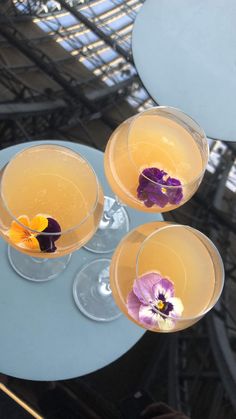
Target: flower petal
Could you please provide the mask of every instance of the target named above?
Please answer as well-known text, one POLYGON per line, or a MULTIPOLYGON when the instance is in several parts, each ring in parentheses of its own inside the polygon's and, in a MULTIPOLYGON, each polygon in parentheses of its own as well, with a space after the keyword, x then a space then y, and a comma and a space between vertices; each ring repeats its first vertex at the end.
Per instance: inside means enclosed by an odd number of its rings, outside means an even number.
POLYGON ((141 303, 139 311, 139 321, 144 325, 148 327, 156 327, 158 324, 158 318, 159 314, 158 314, 154 311, 150 305, 142 305, 141 303))
POLYGON ((35 250, 40 250, 39 244, 37 239, 35 239, 37 238, 31 235, 23 240, 21 244, 28 249, 35 250))
POLYGON ((153 285, 153 292, 155 299, 158 299, 160 294, 164 295, 165 299, 171 302, 169 298, 174 297, 174 285, 172 281, 167 278, 164 278, 160 277, 160 280, 153 285))
POLYGON ((174 205, 178 205, 181 201, 183 198, 183 193, 182 188, 168 188, 167 193, 168 199, 170 204, 174 205))
POLYGON ((152 273, 148 273, 142 276, 134 281, 133 290, 133 291, 141 303, 146 304, 154 301, 155 300, 155 296, 153 292, 153 286, 162 278, 160 274, 154 272, 152 273))
POLYGON ((22 224, 27 227, 29 227, 29 220, 27 216, 22 216, 18 217, 17 221, 12 221, 10 230, 16 232, 22 232, 26 231, 24 227, 21 225, 22 224), (21 223, 20 225, 19 222, 21 223))
MULTIPOLYGON (((16 221, 12 221, 11 226, 8 232, 8 235, 11 241, 16 244, 19 243, 29 236, 31 234, 25 228, 16 221)), ((19 218, 18 216, 18 221, 23 224, 27 227, 29 226, 29 220, 27 216, 20 216, 19 218)))
POLYGON ((183 303, 182 303, 181 299, 176 297, 171 297, 173 298, 169 298, 168 301, 169 302, 173 305, 173 309, 170 314, 170 317, 177 317, 175 318, 181 317, 182 313, 184 309, 183 303))
POLYGON ((59 224, 56 220, 52 218, 48 218, 48 225, 46 229, 45 228, 44 233, 59 233, 55 235, 54 234, 50 236, 53 241, 55 241, 59 239, 60 238, 61 228, 59 224))
POLYGON ((54 219, 49 217, 48 219, 47 217, 48 225, 41 234, 37 236, 39 243, 41 251, 49 253, 51 253, 55 252, 57 248, 55 245, 55 241, 56 241, 60 238, 61 228, 58 222, 54 219), (44 234, 46 233, 57 233, 55 234, 44 234))
POLYGON ((172 178, 169 176, 166 180, 166 185, 173 186, 180 186, 181 184, 181 183, 178 179, 174 178, 172 178))
MULTIPOLYGON (((28 216, 24 215, 20 216, 17 219, 19 222, 27 227, 29 227, 30 222, 28 216)), ((21 226, 20 225, 16 223, 20 229, 21 228, 23 227, 21 226)), ((14 224, 14 221, 13 222, 14 224)))
POLYGON ((55 252, 57 248, 56 247, 54 241, 53 236, 44 234, 41 234, 37 236, 37 240, 39 243, 39 244, 41 251, 51 253, 55 252))
POLYGON ((140 302, 139 300, 136 296, 132 290, 128 295, 127 300, 127 306, 129 315, 133 318, 138 321, 139 319, 139 314, 140 302))
POLYGON ((160 330, 167 331, 174 329, 176 322, 175 320, 169 317, 166 318, 161 316, 162 315, 158 315, 157 322, 158 320, 158 328, 159 326, 160 330))
POLYGON ((21 231, 19 228, 18 230, 13 227, 12 226, 8 233, 8 235, 11 241, 16 244, 21 242, 26 238, 29 236, 28 232, 22 228, 21 231))
POLYGON ((142 182, 146 183, 146 180, 150 179, 151 181, 161 183, 162 180, 163 182, 163 177, 168 174, 163 170, 161 170, 155 167, 150 167, 152 168, 147 168, 143 170, 139 177, 139 182, 142 183, 142 182))
POLYGON ((30 228, 33 230, 40 232, 44 231, 48 226, 48 219, 45 217, 41 215, 37 215, 31 220, 30 224, 30 228))
POLYGON ((149 183, 150 184, 146 186, 144 190, 147 197, 147 200, 152 202, 154 204, 152 205, 157 205, 161 207, 162 208, 167 205, 168 201, 168 196, 164 193, 162 192, 162 188, 160 185, 156 185, 149 183))

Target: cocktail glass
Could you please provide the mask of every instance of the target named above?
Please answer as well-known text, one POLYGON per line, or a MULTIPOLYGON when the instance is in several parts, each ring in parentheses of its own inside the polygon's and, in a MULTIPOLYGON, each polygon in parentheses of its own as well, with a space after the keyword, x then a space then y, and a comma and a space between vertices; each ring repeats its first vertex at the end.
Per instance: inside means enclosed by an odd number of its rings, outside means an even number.
POLYGON ((199 321, 216 303, 220 296, 224 282, 224 270, 222 260, 216 247, 203 233, 189 226, 160 222, 155 222, 142 225, 133 230, 121 241, 113 255, 110 270, 110 283, 114 298, 121 311, 131 320, 146 329, 157 332, 172 332, 184 329, 199 321))
POLYGON ((8 252, 9 260, 14 270, 23 277, 32 281, 45 281, 54 278, 65 269, 71 257, 71 253, 83 246, 94 234, 100 221, 103 211, 103 192, 95 173, 91 166, 82 156, 68 148, 51 144, 44 144, 26 148, 14 156, 1 171, 0 176, 0 235, 9 243, 8 252))

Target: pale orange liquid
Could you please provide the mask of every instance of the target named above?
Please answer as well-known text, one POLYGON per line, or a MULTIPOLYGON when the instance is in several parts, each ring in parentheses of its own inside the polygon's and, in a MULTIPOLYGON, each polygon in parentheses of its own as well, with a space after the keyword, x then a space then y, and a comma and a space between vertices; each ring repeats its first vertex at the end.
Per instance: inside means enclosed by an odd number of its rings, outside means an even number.
MULTIPOLYGON (((223 273, 220 281, 216 280, 216 274, 213 259, 214 252, 209 251, 201 239, 183 226, 174 227, 169 229, 163 229, 143 246, 138 259, 138 268, 136 265, 138 252, 145 238, 155 231, 170 224, 165 222, 157 222, 143 225, 134 230, 126 236, 119 245, 113 256, 110 271, 110 281, 113 295, 117 304, 120 308, 128 317, 134 321, 127 313, 127 297, 132 289, 135 278, 149 272, 159 272, 163 277, 167 277, 174 283, 175 293, 175 297, 181 298, 184 308, 181 320, 177 322, 174 330, 181 330, 193 324, 202 316, 218 293, 223 280, 223 273)), ((157 329, 154 331, 161 331, 157 329)))
POLYGON ((184 186, 183 191, 184 197, 181 203, 182 204, 190 198, 196 190, 202 178, 204 168, 203 157, 199 148, 191 134, 176 122, 160 115, 144 115, 138 117, 130 128, 133 118, 131 118, 119 126, 112 135, 106 148, 105 155, 105 170, 107 178, 114 193, 119 197, 121 201, 136 209, 149 212, 161 212, 168 211, 179 206, 168 204, 163 209, 156 205, 150 208, 146 207, 143 202, 138 200, 137 196, 138 178, 143 169, 150 167, 156 167, 165 171, 170 176, 179 179, 184 186))
MULTIPOLYGON (((21 215, 26 215, 31 219, 38 214, 42 214, 54 218, 60 225, 62 232, 61 237, 57 242, 57 252, 52 254, 47 253, 47 257, 58 257, 77 249, 90 239, 95 232, 102 215, 103 207, 103 193, 94 173, 88 163, 79 155, 67 148, 54 145, 42 145, 28 148, 17 155, 6 167, 2 175, 1 192, 4 203, 1 201, 2 213, 1 221, 3 237, 7 239, 6 232, 14 215, 15 219, 21 215), (4 205, 8 207, 8 211, 4 210, 4 205)), ((21 250, 27 253, 33 253, 17 246, 21 250)), ((40 253, 34 256, 42 256, 40 253)))

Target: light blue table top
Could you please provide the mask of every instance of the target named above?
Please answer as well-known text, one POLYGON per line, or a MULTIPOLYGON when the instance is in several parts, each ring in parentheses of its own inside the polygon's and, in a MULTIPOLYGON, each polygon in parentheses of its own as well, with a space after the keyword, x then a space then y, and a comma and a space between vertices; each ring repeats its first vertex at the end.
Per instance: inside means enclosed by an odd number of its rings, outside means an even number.
MULTIPOLYGON (((0 372, 16 377, 33 380, 53 380, 68 379, 90 373, 109 364, 126 352, 143 336, 144 330, 140 328, 123 316, 112 322, 98 322, 90 320, 80 313, 74 302, 72 292, 72 285, 77 271, 85 264, 104 255, 97 256, 83 249, 74 252, 67 268, 61 275, 50 281, 42 283, 37 283, 25 280, 16 274, 10 266, 7 257, 7 244, 0 238, 1 271, 0 279, 0 372)), ((94 168, 100 180, 106 195, 113 196, 105 178, 103 167, 103 153, 83 145, 60 141, 55 142, 67 146, 85 156, 94 168)), ((143 213, 127 208, 131 222, 131 229, 138 225, 154 220, 160 220, 162 216, 143 213)), ((1 168, 19 149, 43 142, 39 141, 13 146, 0 151, 0 164, 1 168)), ((111 257, 109 253, 104 257, 111 257)))
POLYGON ((167 105, 179 108, 184 111, 197 121, 204 129, 208 137, 218 139, 230 141, 236 141, 236 124, 235 120, 236 110, 236 23, 236 0, 180 0, 176 1, 158 0, 146 0, 139 12, 134 25, 132 37, 132 47, 135 64, 141 79, 148 91, 155 101, 161 105, 167 105))

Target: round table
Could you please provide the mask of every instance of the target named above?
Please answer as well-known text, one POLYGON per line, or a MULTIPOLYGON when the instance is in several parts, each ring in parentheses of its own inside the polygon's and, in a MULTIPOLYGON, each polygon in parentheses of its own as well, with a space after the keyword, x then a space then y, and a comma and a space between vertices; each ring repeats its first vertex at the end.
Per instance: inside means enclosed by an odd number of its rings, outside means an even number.
POLYGON ((142 82, 154 100, 161 105, 167 105, 179 108, 184 111, 197 121, 204 129, 208 137, 228 141, 236 141, 236 52, 236 0, 180 0, 176 1, 158 0, 146 0, 137 17, 133 28, 132 45, 134 61, 142 82))
MULTIPOLYGON (((0 238, 1 269, 0 280, 0 334, 1 338, 0 353, 0 372, 19 378, 34 380, 53 380, 68 379, 90 373, 105 366, 118 358, 132 347, 144 335, 144 330, 131 322, 123 315, 113 322, 98 322, 90 320, 81 314, 74 302, 72 292, 72 286, 76 273, 85 264, 104 255, 97 256, 83 249, 74 252, 67 268, 60 276, 48 282, 38 283, 25 280, 16 274, 10 266, 7 256, 7 244, 0 238)), ((51 142, 66 146, 84 155, 94 168, 100 180, 106 195, 113 195, 106 181, 103 169, 103 153, 83 145, 53 140, 51 142)), ((0 164, 1 168, 18 151, 28 146, 44 143, 50 143, 50 140, 25 143, 7 148, 0 151, 0 164)), ((162 219, 160 214, 149 215, 127 208, 131 223, 131 229, 140 224, 150 221, 162 219)))

